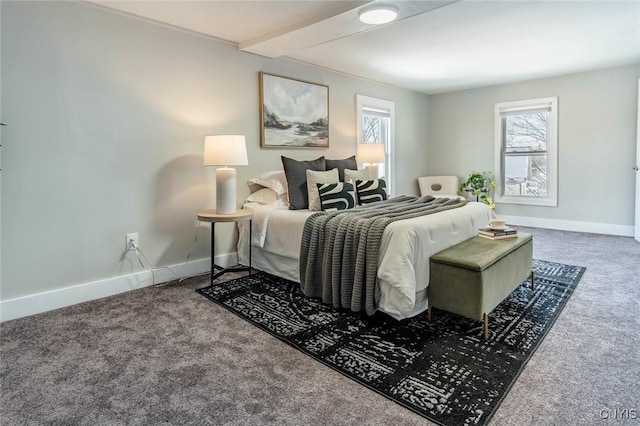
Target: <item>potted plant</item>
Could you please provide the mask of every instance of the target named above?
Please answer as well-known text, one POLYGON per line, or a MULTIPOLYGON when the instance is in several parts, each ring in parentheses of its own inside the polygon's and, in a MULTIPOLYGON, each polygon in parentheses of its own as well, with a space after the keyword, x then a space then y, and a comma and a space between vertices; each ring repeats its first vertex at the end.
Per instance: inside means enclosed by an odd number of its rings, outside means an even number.
POLYGON ((491 190, 496 186, 495 182, 491 177, 491 172, 473 172, 468 176, 467 180, 461 183, 457 193, 461 195, 465 192, 471 192, 476 198, 476 202, 481 200, 492 209, 495 209, 495 205, 492 200, 491 195, 491 190))

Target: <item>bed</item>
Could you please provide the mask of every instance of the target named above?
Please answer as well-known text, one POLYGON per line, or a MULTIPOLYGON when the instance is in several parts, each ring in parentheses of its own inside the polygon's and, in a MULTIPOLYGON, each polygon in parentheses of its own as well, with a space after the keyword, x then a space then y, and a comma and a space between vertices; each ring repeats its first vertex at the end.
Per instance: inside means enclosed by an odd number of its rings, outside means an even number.
MULTIPOLYGON (((410 219, 390 223, 383 232, 378 260, 377 283, 375 297, 378 309, 399 320, 417 315, 428 308, 427 290, 429 282, 429 259, 431 255, 475 236, 479 228, 484 227, 493 216, 493 212, 483 203, 470 202, 462 207, 410 219)), ((274 194, 256 196, 259 192, 252 193, 243 207, 254 211, 252 226, 252 241, 249 242, 248 223, 239 224, 238 254, 240 263, 248 264, 248 244, 251 243, 252 267, 286 279, 300 283, 299 259, 305 222, 314 212, 306 209, 290 210, 284 200, 281 186, 254 179, 249 182, 250 187, 255 184, 271 189, 274 194)))

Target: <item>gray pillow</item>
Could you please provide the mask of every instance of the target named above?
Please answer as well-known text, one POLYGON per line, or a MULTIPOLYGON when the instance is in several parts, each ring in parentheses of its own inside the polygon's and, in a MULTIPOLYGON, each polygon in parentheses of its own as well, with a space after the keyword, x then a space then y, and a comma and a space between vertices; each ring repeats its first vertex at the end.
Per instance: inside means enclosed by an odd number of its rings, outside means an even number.
POLYGON ((338 169, 339 177, 339 181, 344 181, 344 170, 346 169, 357 170, 358 168, 356 160, 355 155, 348 158, 337 160, 326 159, 326 170, 330 170, 336 168, 338 169))
POLYGON ((293 210, 304 209, 308 209, 308 194, 306 174, 306 170, 325 171, 326 164, 324 156, 320 157, 316 160, 304 161, 299 161, 281 155, 282 161, 288 187, 289 203, 289 209, 293 210))

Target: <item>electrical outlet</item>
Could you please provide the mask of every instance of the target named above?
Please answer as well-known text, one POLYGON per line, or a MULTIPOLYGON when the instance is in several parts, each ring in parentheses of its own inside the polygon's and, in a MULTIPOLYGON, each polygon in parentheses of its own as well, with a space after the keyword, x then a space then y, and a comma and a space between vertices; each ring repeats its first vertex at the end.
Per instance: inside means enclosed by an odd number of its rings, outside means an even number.
POLYGON ((136 250, 139 246, 139 238, 138 233, 128 233, 130 234, 126 234, 125 247, 126 251, 132 251, 136 250))

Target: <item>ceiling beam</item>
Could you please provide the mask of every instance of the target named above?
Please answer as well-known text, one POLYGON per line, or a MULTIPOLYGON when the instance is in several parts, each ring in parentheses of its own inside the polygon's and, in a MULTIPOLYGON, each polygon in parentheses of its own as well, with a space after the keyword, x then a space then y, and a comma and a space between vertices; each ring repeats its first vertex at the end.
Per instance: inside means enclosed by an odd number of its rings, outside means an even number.
POLYGON ((352 36, 379 28, 385 25, 392 25, 398 21, 442 7, 457 2, 455 1, 434 1, 398 2, 393 4, 398 10, 398 18, 389 24, 377 25, 364 24, 358 18, 358 11, 377 3, 384 4, 390 3, 377 0, 365 2, 358 6, 350 5, 347 10, 319 17, 248 41, 239 43, 240 50, 272 58, 287 56, 297 51, 327 43, 339 39, 352 36))

